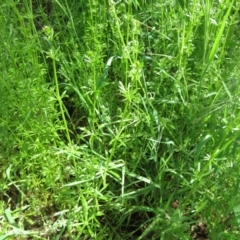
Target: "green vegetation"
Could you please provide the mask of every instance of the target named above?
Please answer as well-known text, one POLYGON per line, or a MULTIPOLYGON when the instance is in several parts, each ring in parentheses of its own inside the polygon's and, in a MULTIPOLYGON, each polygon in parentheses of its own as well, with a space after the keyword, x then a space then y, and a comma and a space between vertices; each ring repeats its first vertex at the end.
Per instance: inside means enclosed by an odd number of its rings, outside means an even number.
POLYGON ((129 240, 220 239, 240 239, 240 200, 239 196, 240 172, 240 97, 240 67, 239 63, 240 47, 240 5, 238 0, 122 0, 118 1, 108 0, 24 0, 20 1, 2 0, 0 4, 0 52, 1 56, 0 101, 0 239, 66 239, 129 240))

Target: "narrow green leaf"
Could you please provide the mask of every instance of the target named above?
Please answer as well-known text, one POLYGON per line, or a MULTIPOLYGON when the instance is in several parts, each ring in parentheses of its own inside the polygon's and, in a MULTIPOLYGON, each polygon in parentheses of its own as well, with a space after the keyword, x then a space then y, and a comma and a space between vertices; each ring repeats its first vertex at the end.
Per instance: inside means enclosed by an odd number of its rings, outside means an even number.
POLYGON ((8 222, 12 225, 16 227, 18 227, 17 223, 15 221, 11 213, 11 209, 10 208, 6 208, 8 209, 5 209, 5 215, 7 219, 8 222))
POLYGON ((227 20, 228 17, 230 13, 233 6, 234 1, 233 0, 229 6, 227 13, 225 15, 220 28, 214 43, 211 51, 209 56, 208 63, 209 64, 213 59, 219 47, 221 40, 222 34, 223 36, 223 31, 224 31, 227 20))

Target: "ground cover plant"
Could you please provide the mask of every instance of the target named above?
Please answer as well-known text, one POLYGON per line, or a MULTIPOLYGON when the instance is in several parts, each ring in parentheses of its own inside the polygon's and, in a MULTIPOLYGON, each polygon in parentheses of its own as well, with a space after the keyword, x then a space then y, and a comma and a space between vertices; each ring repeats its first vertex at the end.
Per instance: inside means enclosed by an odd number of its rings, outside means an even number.
POLYGON ((1 56, 0 101, 0 239, 131 239, 135 240, 152 239, 239 239, 240 210, 239 193, 240 175, 239 147, 240 139, 239 88, 240 70, 239 60, 240 46, 240 6, 237 0, 214 1, 210 0, 122 0, 118 1, 108 0, 35 0, 3 0, 0 4, 0 52, 1 56))

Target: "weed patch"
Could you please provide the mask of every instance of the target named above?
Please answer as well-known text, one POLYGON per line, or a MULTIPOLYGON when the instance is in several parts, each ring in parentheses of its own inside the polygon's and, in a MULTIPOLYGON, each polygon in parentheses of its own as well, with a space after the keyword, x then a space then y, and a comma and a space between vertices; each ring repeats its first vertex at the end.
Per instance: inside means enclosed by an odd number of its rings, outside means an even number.
POLYGON ((0 162, 1 166, 0 197, 0 239, 131 239, 135 240, 156 239, 238 239, 239 235, 239 139, 239 43, 239 4, 235 0, 221 1, 197 0, 181 1, 134 1, 75 1, 63 0, 49 1, 45 0, 31 1, 24 0, 20 2, 8 1, 0 2, 0 50, 1 54, 0 115, 0 162))

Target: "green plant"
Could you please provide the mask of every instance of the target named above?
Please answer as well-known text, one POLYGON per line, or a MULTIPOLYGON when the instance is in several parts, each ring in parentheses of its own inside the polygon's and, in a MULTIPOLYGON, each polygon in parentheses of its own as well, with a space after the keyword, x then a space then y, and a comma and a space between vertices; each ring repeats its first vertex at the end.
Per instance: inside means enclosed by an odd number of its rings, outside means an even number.
POLYGON ((0 88, 0 161, 1 165, 0 224, 0 239, 41 239, 191 239, 238 239, 239 233, 239 162, 239 94, 238 79, 240 79, 238 57, 239 3, 233 0, 215 2, 210 0, 168 1, 134 1, 91 0, 85 1, 60 0, 52 1, 41 0, 35 1, 3 1, 0 5, 1 40, 0 47, 2 59, 0 66, 2 73, 0 88))

